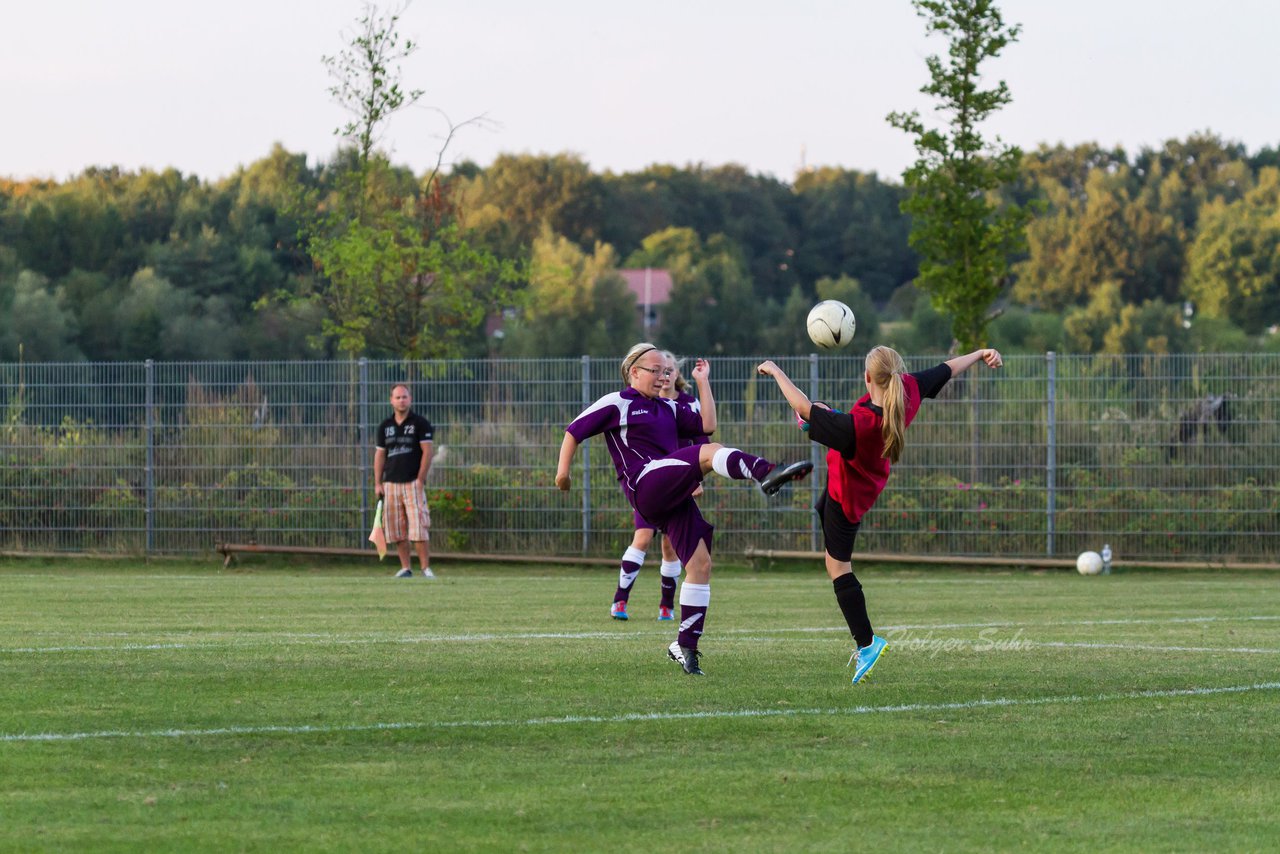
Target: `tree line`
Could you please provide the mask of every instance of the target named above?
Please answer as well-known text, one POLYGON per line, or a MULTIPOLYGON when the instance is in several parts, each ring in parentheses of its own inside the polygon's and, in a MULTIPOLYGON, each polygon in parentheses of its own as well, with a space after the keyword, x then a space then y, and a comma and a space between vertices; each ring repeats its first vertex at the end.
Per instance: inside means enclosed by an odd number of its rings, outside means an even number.
MULTIPOLYGON (((66 181, 0 179, 0 361, 310 359, 355 355, 383 358, 610 356, 641 335, 640 314, 617 269, 668 268, 675 283, 658 342, 680 352, 726 355, 809 352, 802 317, 818 298, 840 298, 855 308, 861 342, 887 342, 914 352, 945 352, 952 344, 951 320, 915 287, 921 264, 910 245, 905 186, 874 174, 829 167, 802 172, 790 183, 732 165, 655 166, 627 174, 599 173, 575 155, 502 155, 486 168, 468 162, 423 176, 353 146, 318 164, 276 145, 265 157, 216 182, 180 173, 91 168, 66 181)), ((1280 349, 1280 148, 1253 151, 1208 132, 1130 154, 1092 144, 1045 146, 1021 155, 1015 180, 993 193, 1026 210, 1025 241, 995 302, 989 343, 1014 352, 1163 352, 1280 349)))

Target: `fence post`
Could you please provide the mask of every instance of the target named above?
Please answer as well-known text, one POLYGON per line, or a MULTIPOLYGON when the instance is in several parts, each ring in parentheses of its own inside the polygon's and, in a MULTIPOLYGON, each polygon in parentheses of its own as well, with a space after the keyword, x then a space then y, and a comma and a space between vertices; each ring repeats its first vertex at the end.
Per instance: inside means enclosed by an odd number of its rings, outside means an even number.
POLYGON ((1047 391, 1046 482, 1046 508, 1047 518, 1046 541, 1046 555, 1052 557, 1055 552, 1055 518, 1056 428, 1056 355, 1052 350, 1046 353, 1047 369, 1047 391))
POLYGON ((371 481, 371 474, 369 470, 369 449, 371 445, 368 435, 369 415, 369 405, 368 388, 369 382, 368 359, 361 357, 358 363, 358 402, 359 422, 357 430, 358 442, 357 450, 360 478, 357 490, 361 497, 361 525, 357 535, 357 542, 361 542, 361 533, 372 526, 369 516, 369 485, 371 481))
POLYGON ((155 462, 154 373, 154 361, 148 358, 144 364, 145 386, 144 400, 145 404, 145 470, 144 474, 145 504, 145 553, 149 555, 154 549, 155 485, 154 468, 155 462))
MULTIPOLYGON (((590 470, 590 455, 591 443, 586 443, 581 446, 582 458, 582 554, 586 555, 589 549, 590 527, 590 493, 591 489, 590 470)), ((581 358, 582 370, 582 379, 581 400, 584 411, 590 404, 590 357, 584 354, 581 358)))
MULTIPOLYGON (((818 399, 819 367, 817 353, 809 353, 810 381, 809 397, 811 401, 818 399)), ((810 513, 811 539, 811 551, 821 551, 819 520, 816 514, 810 513)), ((816 506, 821 496, 819 490, 825 488, 825 478, 813 476, 809 478, 811 498, 811 506, 816 506)), ((811 459, 816 469, 823 465, 823 446, 816 442, 809 442, 811 454, 811 459)))

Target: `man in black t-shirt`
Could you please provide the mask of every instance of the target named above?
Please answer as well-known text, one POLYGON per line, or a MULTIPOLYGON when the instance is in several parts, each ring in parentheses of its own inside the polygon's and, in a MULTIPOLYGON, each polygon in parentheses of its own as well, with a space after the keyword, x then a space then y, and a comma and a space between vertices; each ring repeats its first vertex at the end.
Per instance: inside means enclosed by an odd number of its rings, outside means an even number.
POLYGON ((375 492, 384 502, 384 529, 386 540, 395 544, 402 565, 395 577, 412 578, 410 541, 415 546, 424 578, 434 578, 429 559, 429 536, 430 518, 425 492, 425 481, 433 455, 433 427, 426 418, 412 411, 411 393, 407 385, 397 384, 392 388, 390 400, 394 414, 381 423, 377 431, 374 465, 375 492))

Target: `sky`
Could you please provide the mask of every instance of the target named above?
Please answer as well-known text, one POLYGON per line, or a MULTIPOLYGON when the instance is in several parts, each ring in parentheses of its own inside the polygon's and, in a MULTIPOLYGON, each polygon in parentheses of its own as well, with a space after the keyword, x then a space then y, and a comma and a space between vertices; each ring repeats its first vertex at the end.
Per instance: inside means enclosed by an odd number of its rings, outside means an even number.
MULTIPOLYGON (((933 125, 932 102, 918 91, 927 81, 925 58, 946 50, 906 0, 537 0, 412 0, 398 28, 421 47, 400 66, 404 87, 426 90, 419 103, 391 119, 381 146, 416 172, 469 159, 485 167, 499 154, 572 152, 598 172, 632 172, 654 163, 721 165, 731 163, 790 182, 800 165, 844 167, 896 179, 915 157, 910 137, 886 124, 888 112, 916 109, 933 125), (458 129, 443 148, 450 123, 458 129)), ((0 58, 0 177, 66 179, 91 166, 177 170, 213 181, 266 156, 275 142, 316 162, 332 156, 346 115, 326 92, 332 82, 320 58, 343 50, 366 4, 356 0, 3 0, 5 45, 0 58)), ((1004 79, 1014 100, 982 126, 983 134, 1030 150, 1043 143, 1119 145, 1131 154, 1207 129, 1252 151, 1280 145, 1280 80, 1273 63, 1280 37, 1280 7, 1271 0, 997 0, 1006 22, 1023 26, 1020 39, 982 69, 988 83, 1004 79)))

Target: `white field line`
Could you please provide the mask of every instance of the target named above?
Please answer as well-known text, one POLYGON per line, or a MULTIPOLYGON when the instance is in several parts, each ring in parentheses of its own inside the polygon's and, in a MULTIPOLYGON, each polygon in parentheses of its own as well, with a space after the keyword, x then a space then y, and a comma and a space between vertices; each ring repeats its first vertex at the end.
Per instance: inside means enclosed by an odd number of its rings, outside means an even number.
MULTIPOLYGON (((1228 647, 1209 647, 1093 642, 1031 641, 1020 635, 1009 638, 985 635, 966 638, 929 635, 921 638, 908 636, 896 638, 892 635, 886 638, 891 648, 900 651, 919 651, 935 653, 950 651, 1001 652, 1019 652, 1034 648, 1069 648, 1130 651, 1148 651, 1170 653, 1220 653, 1266 655, 1280 655, 1280 648, 1228 647)), ((738 636, 738 639, 759 642, 777 641, 778 637, 765 634, 756 636, 738 636)), ((799 642, 819 642, 819 639, 806 639, 799 642)))
POLYGON ((1235 686, 1141 691, 1093 695, 1068 695, 1033 698, 983 698, 956 702, 799 709, 750 709, 696 712, 634 713, 608 716, 580 715, 540 718, 419 722, 395 722, 343 725, 280 725, 238 726, 201 729, 171 729, 144 731, 116 730, 62 733, 1 733, 0 742, 56 742, 119 738, 176 738, 257 735, 329 734, 351 732, 511 727, 517 728, 580 724, 603 724, 660 721, 786 717, 838 716, 972 710, 977 709, 1039 706, 1061 704, 1088 704, 1132 700, 1181 698, 1280 690, 1280 681, 1235 686))
MULTIPOLYGON (((436 643, 473 643, 533 640, 629 640, 669 637, 672 628, 648 628, 625 634, 621 631, 473 633, 447 634, 349 636, 314 633, 265 634, 245 640, 199 640, 210 636, 193 636, 193 641, 160 641, 149 643, 0 647, 0 655, 217 649, 301 646, 385 645, 436 643)), ((886 634, 893 632, 1007 628, 1041 628, 1106 625, 1167 625, 1246 621, 1279 621, 1280 616, 1246 615, 1135 619, 1054 621, 1038 623, 1012 621, 959 623, 885 625, 876 630, 886 634)), ((847 634, 848 628, 841 626, 824 627, 795 627, 727 629, 717 633, 748 640, 765 640, 788 634, 847 634)), ((1271 649, 1150 646, 1131 644, 1064 643, 1044 645, 1073 646, 1178 652, 1227 652, 1272 653, 1271 649)), ((113 637, 136 636, 130 633, 112 632, 103 635, 113 637)))
POLYGON ((1273 648, 1168 646, 1160 645, 1095 642, 1053 642, 1017 641, 1034 647, 1053 648, 1110 649, 1142 651, 1171 652, 1262 654, 1280 654, 1280 649, 1273 648))
MULTIPOLYGON (((289 646, 389 645, 440 642, 476 642, 492 640, 553 639, 580 639, 651 640, 659 635, 652 633, 625 635, 597 633, 546 633, 518 635, 421 637, 414 638, 301 640, 219 643, 175 643, 133 644, 117 646, 79 646, 3 649, 0 654, 45 654, 71 652, 125 652, 136 651, 241 649, 289 646)), ((1135 651, 1256 654, 1265 655, 1280 655, 1280 648, 1216 647, 1089 642, 1042 642, 1019 638, 1005 641, 991 637, 970 638, 930 636, 924 639, 890 639, 891 645, 901 649, 958 650, 981 645, 985 651, 1018 651, 1028 648, 1060 648, 1107 649, 1135 651)), ((737 639, 755 642, 778 641, 779 634, 758 633, 754 635, 736 635, 737 639)))

